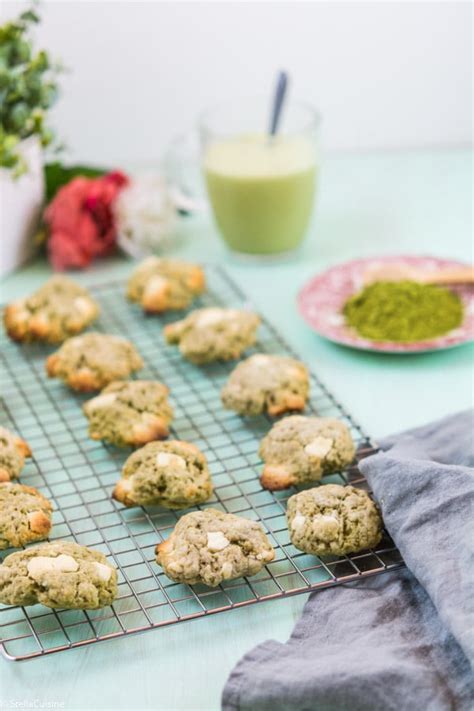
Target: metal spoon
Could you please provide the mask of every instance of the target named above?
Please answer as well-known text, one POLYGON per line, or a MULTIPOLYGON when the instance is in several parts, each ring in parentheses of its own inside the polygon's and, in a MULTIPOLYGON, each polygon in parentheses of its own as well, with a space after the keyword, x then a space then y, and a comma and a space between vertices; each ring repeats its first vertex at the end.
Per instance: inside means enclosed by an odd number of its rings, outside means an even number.
POLYGON ((288 84, 288 76, 286 72, 280 71, 278 75, 277 81, 273 98, 270 121, 269 131, 269 135, 272 136, 276 135, 280 119, 286 93, 288 84))

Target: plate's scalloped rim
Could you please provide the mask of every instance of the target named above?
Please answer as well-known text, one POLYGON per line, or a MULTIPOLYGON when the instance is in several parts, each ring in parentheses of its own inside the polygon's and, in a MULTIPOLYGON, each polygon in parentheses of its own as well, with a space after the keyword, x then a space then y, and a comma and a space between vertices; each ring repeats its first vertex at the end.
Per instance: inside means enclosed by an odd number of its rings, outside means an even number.
POLYGON ((443 336, 434 339, 407 343, 375 341, 362 338, 346 325, 340 310, 345 301, 362 287, 362 274, 369 266, 399 263, 426 269, 466 266, 463 262, 426 255, 384 255, 375 257, 356 259, 332 267, 313 277, 300 289, 297 298, 299 312, 307 324, 320 335, 329 340, 338 344, 361 350, 395 354, 405 354, 429 352, 451 348, 474 341, 474 289, 467 287, 457 287, 456 290, 462 298, 465 310, 465 317, 461 327, 443 336))

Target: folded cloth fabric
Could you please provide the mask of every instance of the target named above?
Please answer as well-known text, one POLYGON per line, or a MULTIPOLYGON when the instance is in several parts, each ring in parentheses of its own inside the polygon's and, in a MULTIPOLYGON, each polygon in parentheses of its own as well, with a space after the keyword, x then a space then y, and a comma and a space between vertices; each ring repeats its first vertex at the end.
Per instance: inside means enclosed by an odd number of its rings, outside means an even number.
POLYGON ((362 460, 360 466, 380 506, 386 527, 403 555, 407 568, 311 594, 288 643, 267 641, 245 655, 232 672, 223 691, 222 708, 227 711, 471 711, 474 707, 474 497, 474 411, 470 410, 382 441, 380 453, 362 460))

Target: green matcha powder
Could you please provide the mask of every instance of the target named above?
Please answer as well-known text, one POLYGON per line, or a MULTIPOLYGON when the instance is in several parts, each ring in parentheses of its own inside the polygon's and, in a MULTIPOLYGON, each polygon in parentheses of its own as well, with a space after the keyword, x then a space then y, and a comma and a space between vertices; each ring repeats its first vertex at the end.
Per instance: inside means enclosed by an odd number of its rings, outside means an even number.
POLYGON ((405 342, 427 340, 443 335, 461 325, 463 318, 463 307, 459 296, 445 288, 406 280, 402 281, 379 281, 368 286, 348 300, 342 308, 347 324, 352 327, 363 337, 372 340, 405 342))

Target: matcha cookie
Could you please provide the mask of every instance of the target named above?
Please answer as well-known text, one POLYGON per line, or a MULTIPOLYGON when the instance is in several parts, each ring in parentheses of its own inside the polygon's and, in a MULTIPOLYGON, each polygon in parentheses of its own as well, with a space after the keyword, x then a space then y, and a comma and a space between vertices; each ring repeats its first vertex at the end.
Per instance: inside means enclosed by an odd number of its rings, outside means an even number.
POLYGON ((294 416, 286 417, 275 424, 265 438, 261 441, 259 453, 265 464, 261 478, 262 487, 272 490, 284 489, 297 484, 320 480, 323 475, 336 471, 340 471, 352 462, 355 452, 355 447, 349 430, 344 423, 334 418, 318 417, 294 416))
POLYGON ((105 440, 118 446, 139 446, 154 440, 167 438, 169 431, 168 426, 174 414, 168 400, 168 388, 160 382, 136 380, 138 381, 119 381, 111 383, 97 396, 86 402, 82 408, 89 421, 89 434, 92 439, 105 440))
POLYGON ((5 428, 0 427, 0 482, 5 482, 18 477, 24 465, 25 458, 31 457, 31 451, 27 443, 21 438, 5 428))
POLYGON ((113 381, 127 378, 130 373, 143 367, 143 361, 133 345, 127 340, 118 336, 93 332, 68 339, 56 352, 49 356, 46 362, 46 370, 49 377, 58 377, 67 383, 72 389, 80 391, 90 391, 100 389, 113 381))
POLYGON ((282 356, 262 354, 255 354, 238 364, 232 372, 227 383, 222 390, 221 397, 224 407, 233 410, 242 415, 257 415, 265 411, 274 416, 293 410, 303 410, 309 395, 309 377, 306 367, 300 362, 294 359, 282 356))
POLYGON ((126 461, 122 471, 122 475, 113 492, 113 497, 127 506, 146 505, 159 505, 172 509, 179 509, 193 506, 209 499, 213 491, 212 481, 205 456, 197 447, 187 442, 174 440, 167 442, 152 442, 133 453, 126 461))
POLYGON ((204 271, 198 265, 150 256, 140 263, 133 272, 128 282, 127 289, 127 295, 130 300, 139 303, 146 312, 157 313, 169 310, 175 310, 187 308, 196 296, 204 292, 206 287, 204 271))
POLYGON ((34 488, 14 483, 0 483, 0 549, 23 546, 28 543, 41 540, 47 538, 52 524, 51 519, 52 505, 41 493, 34 488))
POLYGON ((256 331, 260 323, 260 318, 250 311, 212 307, 194 310, 183 320, 167 325, 163 331, 168 344, 179 344, 179 348, 183 356, 195 364, 203 364, 218 360, 231 360, 239 357, 244 350, 255 343, 256 337, 256 331))
POLYGON ((341 555, 358 552, 376 546, 382 538, 382 521, 375 504, 365 491, 349 486, 330 484, 302 491, 294 495, 288 500, 287 515, 288 526, 291 540, 295 547, 307 553, 318 555, 332 554, 341 555))
POLYGON ((7 333, 13 340, 25 342, 36 341, 42 341, 50 343, 58 343, 82 331, 98 317, 99 309, 96 303, 85 289, 67 277, 59 275, 52 277, 39 289, 27 298, 16 301, 7 306, 4 313, 4 322, 7 333))
POLYGON ((179 520, 169 538, 156 547, 157 563, 161 566, 168 577, 175 581, 190 584, 203 583, 211 587, 218 586, 222 581, 256 574, 268 563, 274 559, 275 552, 261 526, 256 522, 231 514, 212 509, 188 513, 179 520))
POLYGON ((57 541, 53 543, 45 543, 8 555, 0 566, 0 604, 26 606, 40 603, 50 608, 79 609, 97 609, 111 604, 117 595, 117 573, 115 568, 108 563, 106 557, 100 552, 67 541, 57 541))

